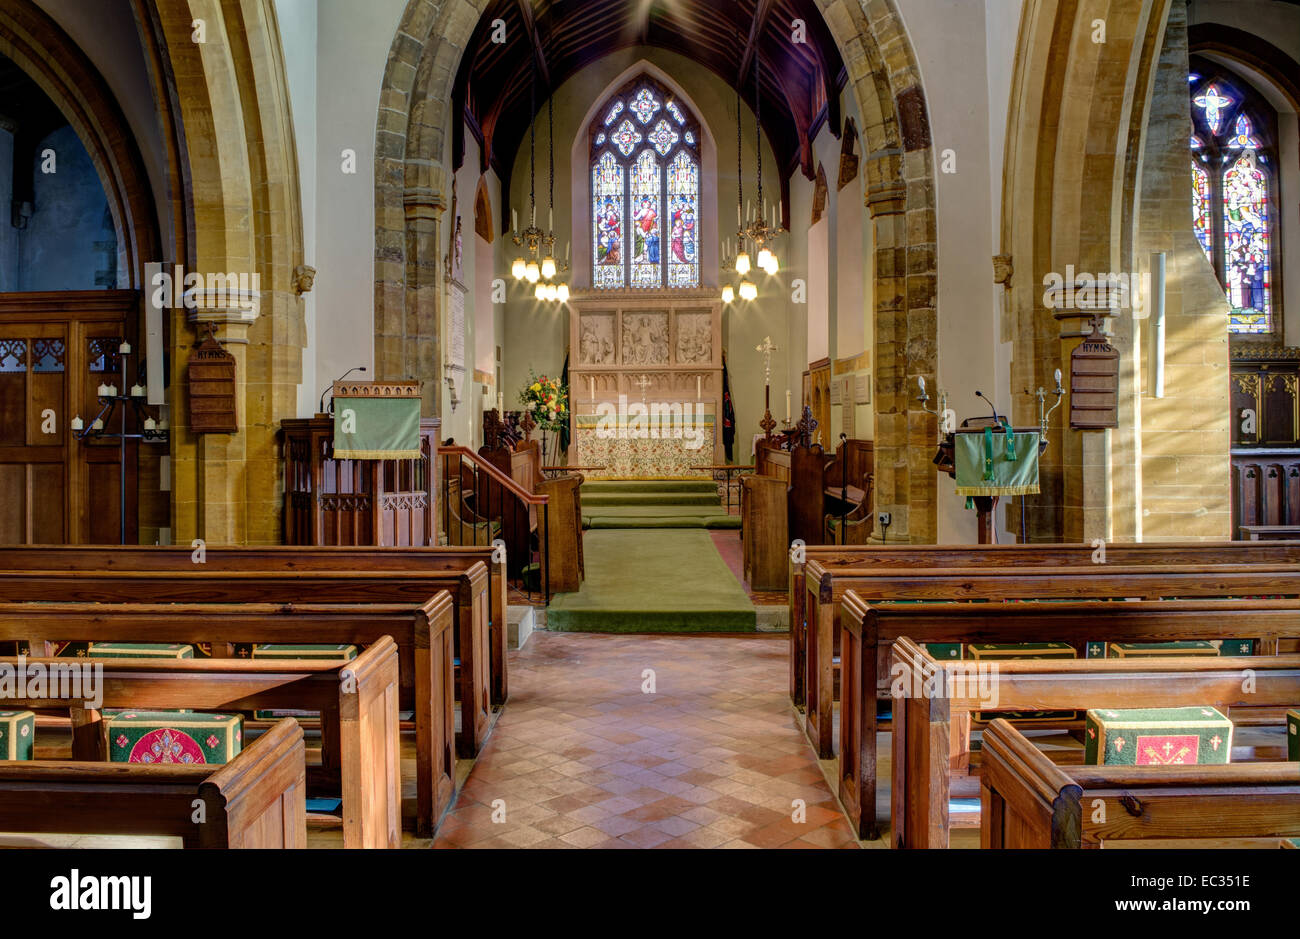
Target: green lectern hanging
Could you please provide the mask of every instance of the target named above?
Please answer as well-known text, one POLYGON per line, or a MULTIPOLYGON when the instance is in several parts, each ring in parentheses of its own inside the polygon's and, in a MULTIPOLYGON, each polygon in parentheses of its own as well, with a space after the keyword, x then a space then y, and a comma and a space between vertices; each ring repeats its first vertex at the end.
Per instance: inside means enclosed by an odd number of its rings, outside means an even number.
POLYGON ((1036 431, 1016 431, 1003 419, 998 426, 967 430, 957 430, 954 434, 954 450, 956 493, 967 497, 1039 494, 1039 449, 1040 433, 1036 431))
POLYGON ((420 442, 421 399, 419 382, 337 382, 334 387, 334 459, 417 459, 421 457, 420 442))

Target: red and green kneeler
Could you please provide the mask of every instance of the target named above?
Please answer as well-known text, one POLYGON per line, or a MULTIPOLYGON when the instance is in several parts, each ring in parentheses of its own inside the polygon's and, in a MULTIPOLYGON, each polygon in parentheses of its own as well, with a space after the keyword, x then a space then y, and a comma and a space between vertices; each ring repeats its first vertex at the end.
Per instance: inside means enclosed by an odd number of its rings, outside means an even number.
MULTIPOLYGON (((1067 643, 1057 642, 1025 642, 1021 643, 966 643, 966 659, 978 661, 1062 659, 1073 659, 1077 657, 1077 651, 1067 643)), ((1018 722, 1056 722, 1078 720, 1078 711, 1008 711, 1004 712, 972 712, 973 721, 984 722, 999 717, 1018 722)))
POLYGON ((35 714, 31 711, 11 711, 0 711, 0 760, 33 760, 35 729, 35 714))
POLYGON ((1192 706, 1175 708, 1123 709, 1088 709, 1085 727, 1085 765, 1181 765, 1229 763, 1233 736, 1233 725, 1227 717, 1213 707, 1192 706))
POLYGON ((129 710, 106 716, 110 761, 152 764, 224 764, 230 762, 242 749, 243 719, 240 715, 175 711, 151 711, 129 710))
MULTIPOLYGON (((262 644, 255 646, 252 652, 252 659, 293 659, 298 660, 349 661, 357 657, 359 651, 355 645, 347 644, 262 644)), ((291 710, 257 710, 253 714, 255 720, 275 720, 286 717, 301 718, 318 718, 320 713, 313 711, 291 710)))

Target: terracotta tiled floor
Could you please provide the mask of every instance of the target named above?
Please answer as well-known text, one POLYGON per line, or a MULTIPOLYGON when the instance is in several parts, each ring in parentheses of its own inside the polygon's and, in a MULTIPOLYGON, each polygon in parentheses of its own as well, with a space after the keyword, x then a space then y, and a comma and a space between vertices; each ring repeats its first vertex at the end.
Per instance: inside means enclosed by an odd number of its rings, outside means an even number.
POLYGON ((440 831, 434 847, 643 848, 851 847, 857 844, 795 722, 785 693, 787 642, 781 638, 620 636, 539 632, 510 661, 511 698, 440 831), (643 693, 646 669, 654 671, 655 694, 643 693), (804 821, 792 821, 795 799, 805 802, 804 821))

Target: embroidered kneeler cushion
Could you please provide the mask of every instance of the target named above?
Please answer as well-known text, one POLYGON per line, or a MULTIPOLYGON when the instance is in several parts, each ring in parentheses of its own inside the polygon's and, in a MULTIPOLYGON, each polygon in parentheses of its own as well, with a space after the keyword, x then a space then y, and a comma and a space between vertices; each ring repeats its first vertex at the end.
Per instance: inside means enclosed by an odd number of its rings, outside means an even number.
POLYGON ((115 659, 120 658, 142 658, 185 659, 194 658, 194 648, 187 644, 161 643, 140 643, 96 642, 90 644, 89 656, 93 658, 115 659))
POLYGON ((35 729, 35 714, 31 711, 15 711, 0 711, 0 760, 33 760, 35 729))
MULTIPOLYGON (((1024 643, 966 643, 966 659, 981 661, 1040 659, 1073 659, 1077 657, 1077 651, 1067 643, 1055 642, 1028 642, 1024 643)), ((1071 721, 1080 719, 1077 711, 1043 711, 1017 712, 973 712, 973 720, 984 722, 999 716, 1014 721, 1071 721)))
POLYGON ((1300 708, 1287 711, 1287 727, 1288 761, 1300 761, 1300 708))
POLYGON ((1230 720, 1215 708, 1193 706, 1174 708, 1127 709, 1088 709, 1085 726, 1085 765, 1180 765, 1229 763, 1234 728, 1230 720))
POLYGON ((1220 656, 1250 656, 1254 654, 1254 639, 1223 639, 1218 641, 1211 640, 1212 643, 1217 644, 1220 656))
MULTIPOLYGON (((350 661, 358 655, 357 646, 348 644, 259 644, 252 650, 252 659, 302 659, 332 661, 350 661)), ((319 712, 294 710, 260 710, 254 712, 254 720, 275 720, 286 717, 303 718, 319 718, 319 712)))
POLYGON ((1107 657, 1116 658, 1179 656, 1218 656, 1221 652, 1212 642, 1205 640, 1193 640, 1146 643, 1107 643, 1107 657))
POLYGON ((959 660, 963 658, 963 643, 926 643, 925 648, 928 654, 936 660, 959 660))
POLYGON ((239 715, 174 711, 124 711, 108 718, 107 730, 111 761, 153 764, 224 764, 230 762, 242 749, 243 718, 239 715))

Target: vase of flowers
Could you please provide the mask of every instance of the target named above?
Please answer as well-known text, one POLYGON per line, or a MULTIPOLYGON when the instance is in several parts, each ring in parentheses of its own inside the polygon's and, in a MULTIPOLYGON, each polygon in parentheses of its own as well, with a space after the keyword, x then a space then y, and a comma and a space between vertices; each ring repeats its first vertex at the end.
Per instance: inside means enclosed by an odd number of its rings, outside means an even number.
POLYGON ((546 433, 560 434, 569 424, 569 396, 568 387, 558 379, 543 375, 539 377, 530 371, 529 379, 520 395, 520 402, 543 432, 543 456, 545 457, 547 447, 546 433))

